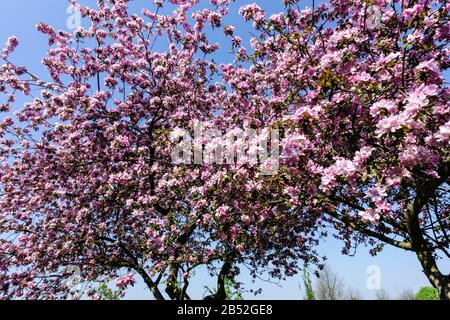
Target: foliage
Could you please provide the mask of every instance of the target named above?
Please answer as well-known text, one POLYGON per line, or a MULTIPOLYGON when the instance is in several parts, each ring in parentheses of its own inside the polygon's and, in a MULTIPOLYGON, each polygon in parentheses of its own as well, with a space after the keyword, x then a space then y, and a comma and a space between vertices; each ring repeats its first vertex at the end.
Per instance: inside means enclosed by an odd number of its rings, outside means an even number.
POLYGON ((244 300, 243 297, 242 293, 239 289, 239 286, 235 281, 228 278, 226 278, 225 282, 226 300, 230 300, 228 301, 235 300, 244 300))
MULTIPOLYGON (((234 280, 227 277, 225 277, 224 282, 225 299, 223 299, 228 301, 237 300, 244 300, 243 297, 243 293, 239 283, 238 283, 234 280)), ((220 289, 218 288, 214 288, 212 289, 208 287, 205 287, 206 291, 210 294, 203 298, 206 300, 216 300, 220 289)))
POLYGON ((121 296, 120 292, 112 289, 105 283, 101 283, 96 291, 96 295, 97 294, 99 300, 120 300, 121 296))
POLYGON ((439 294, 436 288, 430 287, 422 287, 416 294, 415 298, 417 299, 415 300, 439 300, 439 294))
POLYGON ((305 300, 315 300, 315 294, 312 285, 312 283, 309 271, 308 270, 305 265, 303 271, 303 285, 305 289, 305 295, 304 293, 305 300))

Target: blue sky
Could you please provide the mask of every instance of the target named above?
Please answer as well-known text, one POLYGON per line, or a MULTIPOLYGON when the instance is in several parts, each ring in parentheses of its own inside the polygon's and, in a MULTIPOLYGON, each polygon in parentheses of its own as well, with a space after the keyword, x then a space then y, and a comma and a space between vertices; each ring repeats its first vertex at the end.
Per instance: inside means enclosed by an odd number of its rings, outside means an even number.
MULTIPOLYGON (((328 263, 344 280, 347 287, 359 290, 364 298, 371 298, 375 297, 375 291, 367 289, 366 282, 368 277, 367 268, 372 265, 380 266, 382 286, 394 297, 403 290, 409 288, 416 290, 424 285, 428 285, 428 281, 422 273, 420 265, 413 254, 398 249, 387 247, 378 257, 371 257, 365 247, 360 247, 355 257, 341 256, 341 250, 342 244, 333 239, 329 239, 320 244, 319 253, 328 257, 328 263)), ((20 39, 21 44, 11 59, 19 64, 27 65, 32 72, 40 75, 44 74, 45 70, 40 63, 45 54, 47 47, 47 38, 35 30, 35 25, 39 22, 44 22, 61 29, 67 30, 66 23, 69 15, 66 11, 68 6, 66 1, 60 0, 42 0, 36 1, 24 0, 2 1, 2 9, 0 13, 0 43, 3 44, 10 35, 15 35, 20 39)), ((244 274, 237 279, 247 284, 247 288, 263 288, 263 294, 257 297, 264 299, 299 299, 303 296, 298 287, 302 276, 298 276, 280 284, 281 286, 258 281, 253 286, 248 275, 244 274)), ((251 2, 246 0, 238 0, 231 6, 231 15, 226 22, 235 25, 239 34, 245 39, 250 39, 249 28, 236 13, 241 5, 251 2)), ((214 283, 203 272, 199 272, 196 277, 196 281, 192 281, 191 295, 195 298, 201 298, 205 291, 204 286, 214 287, 214 283)), ((126 298, 137 299, 144 299, 150 297, 142 283, 138 283, 128 294, 126 298)), ((269 13, 279 11, 282 7, 282 0, 272 0, 268 1, 255 1, 269 13)), ((134 5, 138 8, 152 5, 154 0, 136 0, 134 5)), ((232 58, 231 54, 216 57, 216 61, 225 62, 230 62, 232 58)), ((81 2, 94 8, 96 0, 85 0, 81 2)), ((216 41, 220 41, 224 38, 217 33, 215 37, 216 41)), ((311 1, 301 1, 305 5, 311 5, 311 1)), ((246 298, 255 298, 250 294, 246 294, 246 298)))

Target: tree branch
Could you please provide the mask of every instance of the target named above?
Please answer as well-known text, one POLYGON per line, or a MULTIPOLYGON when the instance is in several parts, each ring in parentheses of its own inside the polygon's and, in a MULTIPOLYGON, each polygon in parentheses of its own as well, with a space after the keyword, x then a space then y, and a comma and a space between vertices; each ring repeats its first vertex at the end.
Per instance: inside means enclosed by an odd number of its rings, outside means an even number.
POLYGON ((369 229, 365 226, 357 223, 353 221, 348 217, 341 215, 336 212, 325 212, 326 214, 350 227, 353 230, 361 233, 370 237, 372 237, 391 245, 409 251, 414 251, 410 242, 396 240, 385 235, 369 229))

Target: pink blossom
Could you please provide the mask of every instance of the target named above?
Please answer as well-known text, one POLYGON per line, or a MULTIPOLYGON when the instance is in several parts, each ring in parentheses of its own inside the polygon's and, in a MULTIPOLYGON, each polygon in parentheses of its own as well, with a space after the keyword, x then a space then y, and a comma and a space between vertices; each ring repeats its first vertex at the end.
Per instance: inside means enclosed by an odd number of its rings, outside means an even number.
POLYGON ((368 223, 373 224, 377 223, 379 221, 380 217, 379 213, 374 209, 373 208, 369 208, 367 209, 358 213, 358 214, 364 222, 368 223))
POLYGON ((154 71, 157 74, 165 74, 167 72, 166 68, 160 65, 156 67, 154 71))
POLYGON ((367 147, 363 147, 358 151, 356 152, 354 157, 353 160, 354 165, 358 168, 362 168, 367 160, 370 158, 373 152, 373 148, 369 147, 365 146, 367 147))
POLYGON ((376 210, 381 214, 386 215, 390 213, 392 206, 386 201, 382 199, 377 199, 375 202, 376 210))
POLYGON ((224 25, 224 34, 228 36, 232 36, 233 35, 235 31, 235 27, 234 27, 230 25, 226 25, 225 27, 224 25))
POLYGON ((219 220, 219 221, 223 222, 223 221, 227 220, 229 213, 230 207, 225 205, 220 207, 216 209, 217 213, 217 216, 219 220))
POLYGON ((416 4, 412 7, 408 8, 403 11, 402 17, 404 18, 406 24, 408 21, 412 19, 421 12, 424 8, 424 6, 420 4, 416 4))
POLYGON ((424 61, 419 64, 416 68, 417 73, 418 72, 424 72, 428 73, 431 77, 441 78, 441 73, 440 68, 438 64, 435 59, 431 59, 431 60, 424 61))
POLYGON ((203 222, 205 223, 209 223, 211 221, 212 217, 210 214, 204 214, 203 217, 203 222))
POLYGON ((2 52, 1 57, 5 59, 16 49, 19 44, 19 41, 17 37, 13 36, 11 37, 9 37, 6 42, 5 47, 2 52))
POLYGON ((241 7, 239 11, 239 13, 243 16, 245 20, 249 20, 253 19, 255 21, 255 25, 259 25, 260 24, 264 21, 265 17, 265 12, 255 3, 247 5, 241 7))
POLYGON ((136 282, 133 274, 131 273, 129 273, 125 275, 116 279, 116 285, 120 290, 125 289, 129 286, 134 286, 134 285, 136 282))
POLYGON ((282 158, 287 164, 294 164, 298 162, 299 161, 299 157, 302 155, 303 151, 302 144, 303 144, 306 137, 302 135, 294 134, 295 135, 290 135, 283 141, 282 158))
POLYGON ((390 132, 393 133, 400 129, 402 126, 406 124, 407 119, 408 119, 406 114, 402 113, 402 114, 390 116, 382 119, 377 123, 377 130, 378 136, 385 134, 390 132))
POLYGON ((398 109, 397 104, 395 101, 386 100, 382 100, 377 102, 370 107, 370 111, 371 115, 375 117, 380 115, 384 109, 385 110, 389 113, 388 114, 392 115, 396 113, 398 109))
POLYGON ((298 206, 299 204, 299 193, 296 189, 291 187, 287 187, 285 190, 286 194, 288 194, 290 197, 290 201, 294 206, 298 206))
POLYGON ((130 146, 130 142, 128 138, 129 137, 123 136, 119 136, 118 135, 117 140, 116 140, 120 147, 126 148, 130 146))
POLYGON ((438 142, 449 142, 450 140, 450 121, 449 121, 439 128, 439 132, 436 134, 435 138, 436 138, 438 142))
POLYGON ((374 202, 387 196, 386 190, 385 188, 378 185, 374 187, 372 187, 367 191, 366 196, 374 201, 374 202))

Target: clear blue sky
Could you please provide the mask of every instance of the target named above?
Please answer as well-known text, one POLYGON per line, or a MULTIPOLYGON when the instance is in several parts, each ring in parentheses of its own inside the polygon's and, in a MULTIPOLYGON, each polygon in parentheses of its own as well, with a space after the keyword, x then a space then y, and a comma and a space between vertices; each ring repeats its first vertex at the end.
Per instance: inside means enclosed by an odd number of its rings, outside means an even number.
MULTIPOLYGON (((414 255, 398 249, 388 247, 377 257, 371 257, 365 247, 360 247, 355 257, 341 256, 340 251, 342 244, 331 239, 322 243, 320 247, 320 253, 328 257, 328 262, 332 269, 342 277, 348 287, 359 290, 364 298, 374 298, 375 292, 367 289, 366 284, 367 276, 366 271, 368 266, 375 265, 380 266, 382 286, 393 296, 398 295, 403 289, 410 288, 415 290, 428 283, 414 255)), ((66 11, 68 6, 66 1, 60 0, 41 0, 37 1, 23 0, 16 0, 12 1, 3 1, 0 16, 0 43, 3 44, 10 35, 16 35, 22 43, 13 56, 13 60, 18 63, 29 66, 32 73, 43 74, 45 70, 40 63, 46 51, 47 45, 46 37, 35 31, 35 25, 39 22, 45 22, 58 28, 67 30, 66 21, 69 15, 66 11)), ((279 286, 258 281, 253 286, 248 275, 243 274, 238 280, 247 284, 248 288, 263 288, 263 294, 257 298, 270 299, 299 299, 303 296, 297 285, 301 280, 301 275, 283 283, 279 286)), ((250 38, 248 25, 244 24, 237 14, 239 6, 251 2, 246 0, 238 0, 231 8, 232 14, 226 22, 236 26, 238 32, 246 39, 250 38)), ((196 276, 196 281, 192 281, 191 295, 195 298, 202 298, 205 284, 213 288, 214 283, 201 272, 196 276)), ((148 294, 142 283, 138 283, 128 294, 126 298, 139 299, 148 298, 148 294)), ((270 13, 281 9, 282 0, 271 0, 269 1, 255 1, 270 13)), ((134 5, 138 8, 152 5, 154 0, 136 0, 134 5)), ((232 54, 216 57, 217 61, 229 62, 232 54)), ((94 8, 96 0, 85 0, 81 2, 94 8)), ((220 42, 223 38, 217 33, 216 40, 220 42)), ((311 1, 302 1, 303 5, 310 5, 311 1)), ((245 298, 254 298, 250 293, 245 298)))

